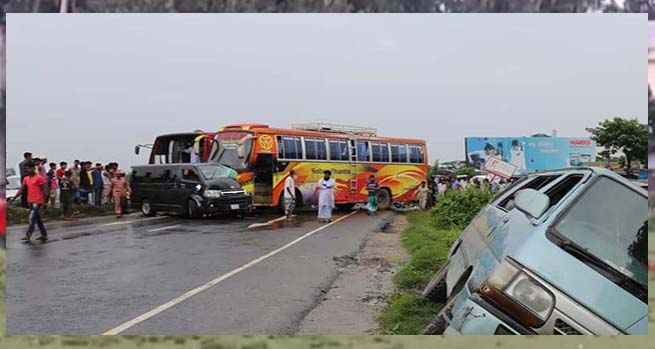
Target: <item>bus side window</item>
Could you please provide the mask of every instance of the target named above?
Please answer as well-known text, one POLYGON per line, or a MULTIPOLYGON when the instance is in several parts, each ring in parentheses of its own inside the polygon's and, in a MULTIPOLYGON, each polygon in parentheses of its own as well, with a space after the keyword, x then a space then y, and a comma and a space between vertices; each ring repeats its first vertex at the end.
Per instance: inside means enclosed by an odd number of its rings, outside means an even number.
POLYGON ((329 156, 329 160, 340 161, 348 161, 349 157, 348 156, 348 145, 346 141, 340 140, 328 140, 330 153, 329 156))
POLYGON ((300 137, 283 136, 278 136, 278 158, 283 159, 303 159, 302 146, 301 142, 300 137), (280 147, 279 145, 283 145, 280 147))
POLYGON ((389 162, 389 153, 388 144, 384 143, 371 143, 372 157, 372 161, 377 162, 389 162))
POLYGON ((357 160, 360 161, 370 161, 369 146, 369 142, 365 141, 358 141, 356 142, 357 150, 357 160))
POLYGON ((391 148, 392 162, 397 163, 406 163, 407 161, 407 146, 403 144, 391 144, 391 148))
POLYGON ((411 145, 409 146, 410 150, 410 163, 415 163, 419 164, 424 162, 423 155, 423 149, 421 146, 411 145))

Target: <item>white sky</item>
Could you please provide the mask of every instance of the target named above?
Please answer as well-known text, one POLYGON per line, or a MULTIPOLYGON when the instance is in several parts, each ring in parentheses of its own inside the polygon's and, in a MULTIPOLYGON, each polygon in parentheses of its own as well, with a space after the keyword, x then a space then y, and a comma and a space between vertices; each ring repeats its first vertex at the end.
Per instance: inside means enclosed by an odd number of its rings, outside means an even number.
POLYGON ((9 167, 20 161, 26 149, 55 161, 76 159, 105 162, 118 161, 122 167, 146 162, 147 156, 132 153, 135 143, 151 143, 157 134, 200 129, 213 130, 230 123, 259 122, 285 128, 294 123, 319 121, 377 127, 380 135, 426 139, 431 162, 464 159, 464 136, 523 136, 557 129, 560 137, 588 136, 585 129, 610 116, 636 117, 646 123, 647 68, 646 53, 647 20, 645 15, 402 15, 350 15, 330 14, 308 15, 232 14, 199 15, 109 14, 51 15, 43 14, 7 14, 7 83, 8 95, 7 146, 9 167))

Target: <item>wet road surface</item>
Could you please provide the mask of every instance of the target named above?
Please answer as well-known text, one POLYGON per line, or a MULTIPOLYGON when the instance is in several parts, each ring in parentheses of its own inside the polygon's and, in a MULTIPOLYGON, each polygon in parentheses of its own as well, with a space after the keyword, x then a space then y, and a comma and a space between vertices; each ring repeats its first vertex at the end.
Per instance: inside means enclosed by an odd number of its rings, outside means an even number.
POLYGON ((328 226, 315 222, 315 213, 307 212, 299 215, 296 223, 279 222, 272 226, 248 230, 249 225, 274 219, 276 215, 262 214, 247 218, 220 218, 193 220, 163 216, 148 219, 137 215, 127 216, 120 220, 105 218, 82 222, 50 224, 50 243, 23 244, 20 240, 24 233, 24 227, 8 229, 7 252, 7 334, 102 334, 112 330, 123 334, 294 334, 302 318, 321 300, 323 293, 336 278, 339 257, 355 254, 366 240, 367 235, 381 226, 386 215, 370 217, 363 213, 337 212, 337 217, 351 215, 328 226), (192 290, 201 290, 181 301, 179 297, 192 290))

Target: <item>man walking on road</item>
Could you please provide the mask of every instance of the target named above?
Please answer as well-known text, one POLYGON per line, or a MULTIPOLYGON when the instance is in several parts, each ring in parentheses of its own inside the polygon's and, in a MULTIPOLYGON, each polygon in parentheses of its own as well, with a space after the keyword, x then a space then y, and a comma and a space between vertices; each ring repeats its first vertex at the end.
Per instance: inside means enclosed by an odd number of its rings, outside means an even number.
POLYGON ((293 218, 293 212, 296 205, 295 186, 296 173, 295 170, 291 170, 288 177, 285 181, 284 190, 284 203, 286 218, 287 222, 291 222, 293 218))
POLYGON ((29 194, 27 200, 30 206, 29 221, 29 226, 25 236, 21 239, 27 243, 30 243, 32 233, 37 225, 41 234, 39 240, 45 243, 48 239, 46 229, 41 219, 41 208, 45 202, 45 198, 44 191, 47 184, 45 179, 37 173, 34 167, 26 167, 28 173, 32 173, 24 179, 21 187, 17 193, 12 199, 12 201, 25 192, 29 194))
MULTIPOLYGON (((32 175, 28 173, 28 169, 32 164, 32 153, 28 152, 24 152, 24 159, 19 165, 19 170, 21 185, 26 177, 32 175)), ((28 195, 28 191, 26 190, 21 197, 21 205, 25 208, 29 207, 27 199, 28 195)), ((32 168, 32 173, 35 170, 32 168)))

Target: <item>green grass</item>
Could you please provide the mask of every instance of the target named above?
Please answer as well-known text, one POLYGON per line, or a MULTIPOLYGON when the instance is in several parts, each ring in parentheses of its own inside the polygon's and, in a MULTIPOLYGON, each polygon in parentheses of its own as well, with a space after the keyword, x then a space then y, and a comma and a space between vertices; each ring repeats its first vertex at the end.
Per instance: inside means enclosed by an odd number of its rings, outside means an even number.
MULTIPOLYGON (((73 209, 75 218, 85 218, 106 215, 111 214, 115 211, 113 205, 106 205, 101 207, 93 206, 86 207, 76 206, 73 209)), ((24 208, 13 205, 7 207, 7 226, 15 225, 26 224, 28 223, 29 210, 24 208)), ((49 208, 45 214, 44 219, 49 220, 57 220, 62 218, 62 210, 60 209, 49 208)))
POLYGON ((408 215, 409 224, 402 232, 403 245, 411 255, 410 259, 394 276, 393 281, 399 291, 390 298, 387 305, 382 311, 378 318, 382 326, 384 334, 399 334, 406 335, 419 334, 441 307, 441 304, 432 302, 423 298, 420 293, 445 261, 450 248, 459 235, 459 230, 441 230, 436 228, 431 224, 429 212, 413 212, 408 215))

